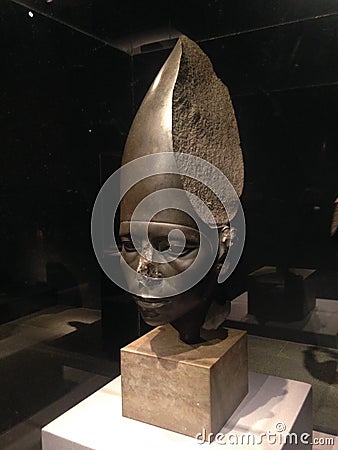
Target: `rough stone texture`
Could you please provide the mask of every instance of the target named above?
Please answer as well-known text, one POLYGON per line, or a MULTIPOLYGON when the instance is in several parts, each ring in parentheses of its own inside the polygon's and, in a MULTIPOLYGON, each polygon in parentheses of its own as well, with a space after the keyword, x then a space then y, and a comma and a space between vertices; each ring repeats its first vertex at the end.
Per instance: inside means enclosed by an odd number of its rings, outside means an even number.
MULTIPOLYGON (((183 189, 195 195, 208 206, 218 226, 226 224, 233 218, 237 210, 237 201, 232 201, 230 190, 219 175, 214 173, 203 164, 192 164, 181 156, 185 154, 194 155, 216 166, 228 179, 239 196, 242 192, 244 175, 242 155, 236 119, 228 89, 217 76, 207 55, 192 41, 185 36, 181 36, 147 93, 135 117, 129 132, 123 155, 123 165, 137 158, 155 153, 174 152, 178 175, 165 174, 163 169, 172 165, 162 159, 151 168, 158 169, 158 175, 147 177, 148 169, 147 163, 141 160, 138 169, 146 178, 132 187, 121 201, 121 221, 129 221, 135 208, 147 195, 165 188, 183 189), (193 176, 199 178, 204 175, 208 183, 213 183, 224 197, 223 201, 227 206, 227 213, 218 198, 204 183, 182 174, 186 166, 192 171, 193 176)), ((188 203, 193 206, 199 217, 210 225, 214 225, 196 201, 189 196, 188 203)), ((156 221, 167 222, 171 220, 166 210, 156 221)), ((185 218, 174 217, 175 223, 187 224, 185 218)), ((121 180, 122 184, 134 175, 125 173, 121 180)), ((159 201, 160 210, 163 204, 159 201)))
POLYGON ((189 345, 181 341, 176 330, 170 324, 156 328, 121 350, 122 410, 124 416, 194 437, 205 428, 206 432, 217 433, 234 411, 247 393, 248 386, 247 347, 246 332, 232 329, 228 329, 228 337, 222 340, 214 339, 201 344, 189 345))
MULTIPOLYGON (((203 158, 217 167, 224 173, 239 196, 243 190, 244 173, 243 162, 237 123, 228 89, 217 76, 207 55, 202 51, 198 45, 183 35, 180 39, 182 50, 179 70, 174 89, 173 96, 172 127, 174 152, 187 153, 203 158)), ((184 188, 203 200, 211 211, 218 226, 228 223, 228 217, 222 205, 213 192, 204 185, 188 177, 183 177, 184 188)), ((205 171, 205 166, 196 168, 196 172, 205 171)), ((228 191, 223 186, 225 197, 229 199, 228 191)), ((235 205, 229 205, 232 211, 236 210, 235 205)), ((214 176, 212 181, 218 182, 214 176)), ((230 220, 234 214, 230 212, 230 220)))

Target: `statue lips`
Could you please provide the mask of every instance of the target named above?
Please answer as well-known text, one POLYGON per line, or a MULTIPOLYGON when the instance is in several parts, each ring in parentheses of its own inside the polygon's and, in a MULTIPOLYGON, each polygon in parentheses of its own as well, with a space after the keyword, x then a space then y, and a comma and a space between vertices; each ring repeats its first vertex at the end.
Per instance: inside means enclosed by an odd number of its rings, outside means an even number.
POLYGON ((141 292, 143 288, 148 289, 156 289, 160 287, 163 283, 163 278, 158 273, 156 277, 154 277, 141 274, 137 274, 137 278, 138 284, 140 291, 141 292))
MULTIPOLYGON (((168 282, 169 279, 164 277, 160 272, 156 272, 156 276, 149 276, 141 273, 137 273, 136 277, 136 281, 138 288, 138 295, 135 297, 139 297, 147 302, 148 301, 151 303, 161 303, 161 299, 170 297, 170 293, 168 296, 168 286, 170 286, 170 281, 168 282)), ((170 292, 175 292, 175 289, 171 287, 170 292)), ((168 300, 164 303, 168 304, 168 300)))
POLYGON ((133 296, 140 310, 142 316, 145 321, 151 324, 152 320, 156 322, 152 325, 157 325, 160 323, 167 323, 163 318, 163 312, 165 318, 167 309, 166 307, 170 306, 172 302, 170 299, 162 300, 164 299, 145 299, 135 296, 133 296))
POLYGON ((143 299, 141 300, 140 298, 136 297, 136 301, 138 305, 139 306, 143 309, 147 310, 150 309, 156 309, 161 308, 171 303, 172 302, 168 299, 169 300, 164 300, 162 299, 157 301, 156 299, 143 299))

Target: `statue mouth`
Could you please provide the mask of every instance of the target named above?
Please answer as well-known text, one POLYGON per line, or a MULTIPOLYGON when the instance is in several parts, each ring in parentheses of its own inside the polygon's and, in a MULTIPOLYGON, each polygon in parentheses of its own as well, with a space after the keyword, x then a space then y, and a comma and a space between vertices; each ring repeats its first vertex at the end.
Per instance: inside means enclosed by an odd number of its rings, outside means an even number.
POLYGON ((138 306, 144 310, 149 310, 162 308, 162 307, 166 306, 171 303, 170 299, 165 300, 161 299, 149 299, 136 297, 136 302, 138 306))
POLYGON ((138 274, 136 281, 138 286, 139 296, 142 299, 149 299, 149 301, 153 303, 159 301, 163 297, 162 293, 164 292, 166 283, 164 279, 160 277, 152 277, 138 274))
POLYGON ((138 275, 137 280, 138 278, 138 285, 140 289, 145 288, 149 288, 149 289, 153 288, 157 288, 163 284, 163 278, 158 277, 154 278, 155 277, 150 277, 142 275, 138 275))

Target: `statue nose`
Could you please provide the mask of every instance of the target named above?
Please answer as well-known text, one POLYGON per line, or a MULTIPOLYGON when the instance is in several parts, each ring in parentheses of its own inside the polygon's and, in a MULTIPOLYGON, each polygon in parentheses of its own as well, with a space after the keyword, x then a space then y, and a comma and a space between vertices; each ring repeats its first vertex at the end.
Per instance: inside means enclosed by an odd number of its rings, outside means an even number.
POLYGON ((162 276, 161 275, 158 269, 158 265, 141 256, 140 257, 138 265, 138 266, 136 270, 138 274, 150 277, 156 278, 160 278, 162 276))
POLYGON ((146 277, 157 278, 162 278, 162 274, 159 270, 159 263, 153 259, 154 255, 154 250, 153 246, 149 243, 143 243, 142 252, 143 254, 139 253, 139 257, 138 266, 136 270, 138 274, 146 277))

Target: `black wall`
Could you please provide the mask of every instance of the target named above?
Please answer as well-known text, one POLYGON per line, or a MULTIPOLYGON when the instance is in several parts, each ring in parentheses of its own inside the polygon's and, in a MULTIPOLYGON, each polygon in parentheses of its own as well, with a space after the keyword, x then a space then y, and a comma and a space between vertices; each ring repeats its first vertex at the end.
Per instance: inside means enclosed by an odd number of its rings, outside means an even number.
POLYGON ((0 238, 2 253, 0 263, 0 304, 3 308, 1 321, 54 303, 100 307, 99 268, 92 250, 90 231, 91 210, 100 185, 99 155, 103 152, 121 152, 131 118, 130 57, 107 45, 39 14, 30 17, 28 9, 8 1, 2 1, 0 18, 1 84, 0 119, 1 128, 0 177, 0 238))
MULTIPOLYGON (((338 2, 333 0, 239 1, 229 1, 141 2, 132 1, 114 2, 99 0, 46 2, 37 0, 3 1, 0 20, 1 82, 0 122, 2 131, 0 177, 1 208, 0 235, 2 250, 0 276, 3 298, 20 289, 44 284, 45 288, 60 291, 79 285, 78 304, 97 306, 99 297, 98 266, 92 252, 89 229, 91 209, 100 185, 99 154, 111 154, 115 162, 119 159, 132 117, 151 83, 170 51, 171 39, 180 31, 196 41, 211 58, 218 76, 229 86, 238 120, 246 168, 246 181, 243 199, 247 223, 247 242, 241 264, 233 281, 239 290, 245 288, 245 275, 258 266, 281 264, 334 272, 337 268, 337 248, 330 234, 334 199, 338 196, 337 181, 337 40, 338 2), (155 28, 167 35, 167 42, 148 43, 145 34, 155 28), (113 47, 125 48, 125 53, 113 47)), ((113 314, 122 309, 113 302, 118 293, 104 277, 104 298, 109 299, 113 314)), ((126 320, 132 318, 129 335, 140 332, 135 310, 126 312, 126 320)), ((104 179, 112 168, 105 155, 101 169, 104 179)))

